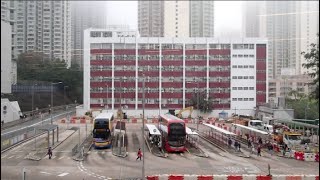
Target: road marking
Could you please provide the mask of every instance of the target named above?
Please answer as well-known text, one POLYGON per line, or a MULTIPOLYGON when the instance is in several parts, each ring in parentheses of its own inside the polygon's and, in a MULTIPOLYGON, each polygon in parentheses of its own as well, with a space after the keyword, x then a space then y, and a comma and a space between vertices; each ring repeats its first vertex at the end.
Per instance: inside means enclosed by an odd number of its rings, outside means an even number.
POLYGON ((7 154, 3 156, 0 158, 2 159, 8 156, 8 154, 7 154))
POLYGON ((40 173, 45 174, 52 174, 50 173, 41 171, 40 173))
POLYGON ((52 156, 52 158, 51 159, 57 158, 55 157, 57 156, 52 156))
POLYGON ((105 151, 102 151, 102 154, 105 154, 105 151))
POLYGON ((59 160, 65 157, 63 156, 57 159, 59 159, 59 160))
POLYGON ((14 157, 14 155, 9 157, 6 159, 10 159, 14 157))
POLYGON ((70 173, 63 173, 59 175, 58 176, 62 177, 68 175, 70 173))
POLYGON ((18 159, 22 157, 22 155, 19 155, 15 158, 18 159))

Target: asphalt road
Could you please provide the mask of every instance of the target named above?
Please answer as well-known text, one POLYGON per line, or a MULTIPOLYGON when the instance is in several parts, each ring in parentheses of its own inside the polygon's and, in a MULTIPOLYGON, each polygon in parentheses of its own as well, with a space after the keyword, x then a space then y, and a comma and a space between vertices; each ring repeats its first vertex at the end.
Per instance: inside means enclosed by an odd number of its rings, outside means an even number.
MULTIPOLYGON (((78 142, 78 136, 77 132, 75 133, 54 150, 54 158, 50 160, 45 158, 40 161, 33 161, 21 159, 19 152, 27 147, 32 148, 32 142, 28 144, 15 148, 7 153, 1 155, 1 179, 21 179, 23 167, 26 167, 27 179, 40 180, 44 179, 48 180, 63 179, 77 180, 106 179, 111 178, 115 179, 132 178, 137 178, 141 177, 142 171, 142 161, 136 161, 136 157, 137 149, 142 146, 141 128, 141 124, 127 124, 128 144, 128 156, 124 158, 117 157, 113 155, 110 149, 104 150, 98 150, 92 149, 83 162, 79 162, 72 160, 70 156, 72 147, 78 142)), ((149 153, 147 147, 144 155, 145 161, 145 171, 146 175, 164 174, 251 174, 268 174, 268 164, 270 164, 272 174, 304 174, 308 175, 315 174, 319 174, 319 163, 315 162, 307 162, 290 159, 264 154, 260 157, 254 156, 250 158, 242 158, 228 153, 220 154, 219 149, 207 147, 202 148, 209 157, 205 158, 199 157, 188 153, 178 154, 169 154, 169 158, 162 158, 149 153)), ((85 134, 83 130, 85 126, 80 124, 81 130, 81 138, 84 138, 85 134)))

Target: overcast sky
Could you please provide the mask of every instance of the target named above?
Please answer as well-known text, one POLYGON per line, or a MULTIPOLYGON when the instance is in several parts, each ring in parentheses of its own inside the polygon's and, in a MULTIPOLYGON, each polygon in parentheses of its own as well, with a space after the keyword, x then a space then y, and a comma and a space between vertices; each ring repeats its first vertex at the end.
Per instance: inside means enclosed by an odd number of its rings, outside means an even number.
MULTIPOLYGON (((240 36, 242 20, 241 13, 241 1, 216 1, 215 4, 215 35, 218 36, 225 35, 240 36)), ((130 25, 130 28, 137 29, 137 1, 107 1, 107 12, 108 14, 107 21, 109 25, 116 24, 125 24, 130 25)))

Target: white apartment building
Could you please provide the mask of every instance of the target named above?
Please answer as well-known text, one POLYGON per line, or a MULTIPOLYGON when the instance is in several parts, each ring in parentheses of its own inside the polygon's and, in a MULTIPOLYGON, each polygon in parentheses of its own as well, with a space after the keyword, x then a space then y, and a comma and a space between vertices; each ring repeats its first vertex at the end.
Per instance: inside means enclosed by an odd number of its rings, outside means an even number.
POLYGON ((189 37, 189 1, 164 1, 164 37, 189 37))
POLYGON ((190 37, 214 37, 214 1, 189 1, 190 5, 190 21, 190 37))
POLYGON ((206 93, 207 98, 212 97, 214 102, 212 114, 216 116, 223 110, 227 111, 230 115, 235 112, 242 114, 252 114, 254 108, 267 102, 268 98, 267 69, 267 41, 263 39, 252 38, 244 39, 234 39, 195 38, 137 37, 133 32, 132 37, 121 37, 115 32, 109 30, 95 29, 87 29, 84 33, 84 83, 83 112, 93 109, 110 109, 115 110, 123 106, 128 107, 127 111, 137 116, 141 113, 142 103, 142 77, 145 76, 145 94, 147 114, 157 114, 162 111, 166 113, 168 109, 180 109, 189 106, 189 101, 193 93, 200 91, 206 93))
POLYGON ((302 65, 305 61, 301 53, 303 51, 308 51, 310 43, 317 43, 316 35, 319 31, 319 1, 272 1, 256 2, 248 1, 244 3, 243 22, 243 37, 257 37, 268 38, 269 43, 268 52, 268 70, 269 68, 268 74, 270 78, 275 78, 280 75, 281 75, 282 69, 291 69, 291 71, 295 71, 297 75, 306 73, 306 69, 302 69, 302 65))
POLYGON ((7 22, 1 20, 1 93, 11 93, 11 89, 12 79, 10 78, 12 74, 12 70, 11 51, 11 25, 7 22))
POLYGON ((138 29, 141 36, 142 37, 163 37, 164 35, 164 1, 138 1, 138 29))
POLYGON ((107 19, 106 2, 102 1, 95 1, 94 3, 90 1, 71 1, 72 21, 72 56, 72 60, 82 68, 83 62, 83 32, 85 29, 92 28, 106 28, 107 26, 107 19))
POLYGON ((14 42, 15 48, 13 54, 16 59, 20 53, 32 51, 45 54, 45 58, 52 59, 58 59, 65 60, 68 67, 71 65, 71 20, 70 1, 14 1, 16 23, 15 24, 15 34, 14 42))

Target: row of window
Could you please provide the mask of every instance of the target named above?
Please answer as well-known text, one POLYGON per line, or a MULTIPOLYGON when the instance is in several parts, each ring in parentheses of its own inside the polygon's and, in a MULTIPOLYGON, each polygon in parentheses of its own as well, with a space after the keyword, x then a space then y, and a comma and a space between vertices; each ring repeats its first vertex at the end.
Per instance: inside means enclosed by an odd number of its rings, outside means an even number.
POLYGON ((254 49, 254 44, 233 44, 233 49, 254 49))
POLYGON ((254 90, 254 87, 232 87, 232 90, 254 90))
POLYGON ((232 76, 232 79, 254 79, 254 76, 232 76))
POLYGON ((233 65, 232 68, 254 68, 254 65, 233 65))
POLYGON ((232 101, 254 101, 254 98, 232 98, 232 101))
POLYGON ((254 58, 254 55, 252 54, 240 54, 236 55, 238 54, 233 54, 232 57, 234 58, 238 58, 236 57, 241 58, 246 58, 251 57, 249 58, 254 58))

